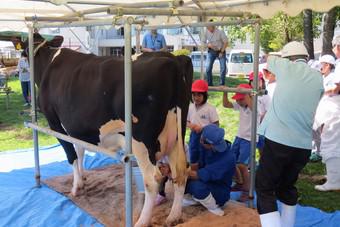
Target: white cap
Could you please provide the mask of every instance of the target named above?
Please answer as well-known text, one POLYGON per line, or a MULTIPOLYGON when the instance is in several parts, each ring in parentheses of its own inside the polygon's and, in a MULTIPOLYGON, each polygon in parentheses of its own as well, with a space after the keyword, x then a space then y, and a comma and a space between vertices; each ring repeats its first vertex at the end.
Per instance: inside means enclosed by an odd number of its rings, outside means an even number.
POLYGON ((335 46, 336 45, 340 45, 340 35, 338 35, 334 37, 332 41, 332 45, 335 46))
POLYGON ((289 57, 292 56, 308 56, 308 53, 306 48, 302 43, 295 41, 291 41, 293 42, 290 42, 284 46, 281 52, 283 58, 289 57))
POLYGON ((335 58, 331 55, 328 54, 326 55, 321 56, 321 58, 319 60, 320 63, 326 63, 330 64, 335 65, 335 58))

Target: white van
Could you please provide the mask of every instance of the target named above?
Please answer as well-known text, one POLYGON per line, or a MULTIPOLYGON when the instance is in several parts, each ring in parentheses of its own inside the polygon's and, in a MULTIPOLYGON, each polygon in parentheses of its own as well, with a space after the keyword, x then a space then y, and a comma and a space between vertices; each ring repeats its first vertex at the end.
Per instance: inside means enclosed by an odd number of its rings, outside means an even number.
MULTIPOLYGON (((200 72, 201 68, 201 51, 193 51, 190 55, 192 61, 194 72, 200 72)), ((218 59, 216 59, 213 65, 213 69, 212 72, 215 73, 219 73, 220 71, 220 64, 218 59)), ((203 52, 203 66, 204 72, 206 71, 206 67, 207 51, 203 52)))
POLYGON ((252 73, 253 69, 254 56, 252 50, 232 50, 230 53, 228 63, 228 72, 227 76, 232 77, 236 77, 243 78, 248 76, 251 71, 252 73))

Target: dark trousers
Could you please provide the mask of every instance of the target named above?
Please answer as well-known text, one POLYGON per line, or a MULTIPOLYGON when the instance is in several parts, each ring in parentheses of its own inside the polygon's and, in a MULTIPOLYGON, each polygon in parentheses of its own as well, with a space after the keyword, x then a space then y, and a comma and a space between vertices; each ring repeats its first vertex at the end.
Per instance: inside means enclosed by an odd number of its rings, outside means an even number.
POLYGON ((21 81, 21 86, 24 99, 26 103, 30 103, 30 81, 21 81))
POLYGON ((256 174, 256 180, 255 184, 257 196, 257 208, 259 214, 263 214, 277 211, 277 205, 276 201, 277 199, 286 204, 292 206, 297 204, 298 195, 296 187, 294 186, 298 178, 299 173, 304 167, 308 161, 311 152, 310 150, 292 147, 277 143, 266 138, 264 147, 256 174))
POLYGON ((213 50, 209 50, 208 53, 207 59, 206 74, 206 79, 208 83, 209 86, 213 86, 213 80, 212 73, 213 65, 217 57, 220 63, 220 84, 218 85, 224 85, 225 83, 225 78, 227 70, 226 63, 226 55, 224 52, 221 58, 219 58, 219 52, 213 50))

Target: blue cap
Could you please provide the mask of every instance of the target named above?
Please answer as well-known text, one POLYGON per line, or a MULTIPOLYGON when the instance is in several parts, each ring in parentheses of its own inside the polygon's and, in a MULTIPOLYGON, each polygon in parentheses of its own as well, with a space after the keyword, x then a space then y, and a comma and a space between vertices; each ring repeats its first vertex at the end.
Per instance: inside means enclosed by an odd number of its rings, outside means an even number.
POLYGON ((204 127, 201 135, 205 141, 206 142, 214 146, 215 150, 219 152, 223 152, 227 149, 227 145, 224 139, 225 132, 224 129, 220 128, 216 125, 215 124, 211 124, 204 127))

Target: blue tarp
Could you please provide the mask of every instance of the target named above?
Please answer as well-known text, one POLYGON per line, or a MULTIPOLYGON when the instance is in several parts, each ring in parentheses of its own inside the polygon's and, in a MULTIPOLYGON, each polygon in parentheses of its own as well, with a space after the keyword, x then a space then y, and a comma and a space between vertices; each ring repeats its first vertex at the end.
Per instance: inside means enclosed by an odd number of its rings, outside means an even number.
MULTIPOLYGON (((32 226, 36 227, 43 226, 55 227, 64 226, 104 226, 84 211, 76 206, 72 201, 44 185, 40 188, 35 188, 33 150, 22 150, 13 152, 0 152, 0 226, 14 226, 18 227, 25 226, 32 226)), ((64 175, 72 172, 72 167, 67 163, 65 154, 60 146, 55 146, 40 150, 41 168, 42 179, 48 178, 60 175, 64 175)), ((296 227, 306 227, 310 226, 321 227, 336 227, 340 226, 340 212, 327 213, 315 208, 298 206, 297 210, 296 227)), ((104 155, 97 153, 86 153, 84 160, 86 169, 90 169, 100 167, 118 162, 104 155)), ((240 193, 232 193, 232 199, 237 199, 240 193)))

